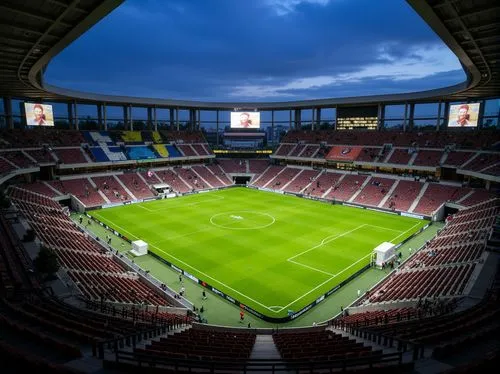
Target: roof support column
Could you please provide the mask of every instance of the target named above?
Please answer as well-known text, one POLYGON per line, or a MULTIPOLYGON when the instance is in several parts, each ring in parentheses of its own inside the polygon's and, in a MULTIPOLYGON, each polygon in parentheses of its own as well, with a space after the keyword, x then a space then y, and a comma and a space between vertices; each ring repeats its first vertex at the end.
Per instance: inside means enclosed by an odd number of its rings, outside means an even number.
POLYGON ((132 110, 132 105, 130 105, 128 106, 129 118, 128 116, 129 120, 129 127, 130 131, 133 131, 134 129, 133 125, 132 110))
POLYGON ((219 146, 219 111, 217 108, 216 113, 216 145, 219 146))
POLYGON ((295 123, 295 129, 297 130, 301 128, 301 109, 295 109, 295 119, 294 117, 295 123))
POLYGON ((174 108, 169 108, 169 124, 168 129, 171 130, 174 128, 175 119, 174 108))
POLYGON ((108 130, 107 121, 107 107, 106 103, 103 103, 102 107, 103 107, 103 128, 106 132, 108 130))
MULTIPOLYGON (((321 108, 316 108, 316 114, 315 118, 316 122, 316 129, 320 129, 321 125, 321 120, 322 112, 321 108)), ((314 127, 313 128, 314 130, 314 127)))
POLYGON ((154 131, 158 131, 157 116, 157 107, 154 107, 153 110, 153 119, 154 131))
POLYGON ((152 112, 153 108, 151 107, 147 107, 147 124, 146 129, 148 130, 152 130, 153 126, 153 121, 152 116, 153 118, 152 112))
POLYGON ((102 112, 102 104, 98 103, 97 105, 96 103, 97 109, 97 116, 98 124, 97 122, 98 128, 99 130, 103 130, 102 112))
POLYGON ((289 126, 290 130, 293 129, 292 116, 292 111, 290 108, 289 113, 289 126))
POLYGON ((447 126, 449 119, 449 111, 450 103, 448 102, 446 102, 444 106, 443 119, 441 129, 442 130, 444 131, 447 127, 447 126))
POLYGON ((275 139, 274 129, 275 125, 274 116, 274 110, 271 110, 271 135, 270 139, 274 145, 275 140, 274 137, 275 139))
POLYGON ((413 130, 414 126, 414 119, 415 105, 416 104, 413 103, 409 104, 409 123, 409 129, 410 131, 413 130))
POLYGON ((176 130, 179 131, 179 108, 176 108, 175 111, 175 116, 176 130))
POLYGON ((405 105, 404 117, 403 122, 403 131, 406 131, 407 129, 408 110, 408 103, 403 104, 405 105))
POLYGON ((382 129, 384 124, 385 118, 385 105, 384 105, 380 103, 378 104, 377 123, 377 128, 378 130, 382 129))
POLYGON ((75 129, 74 115, 73 110, 73 103, 69 102, 67 105, 68 114, 69 128, 71 129, 75 129))
POLYGON ((74 116, 75 122, 74 120, 75 129, 78 130, 79 130, 79 121, 77 107, 78 106, 76 101, 75 100, 73 104, 74 106, 74 116))
POLYGON ((438 111, 436 123, 436 131, 439 131, 441 119, 442 106, 442 102, 441 99, 438 103, 438 111))
POLYGON ((478 124, 480 128, 482 128, 484 124, 484 117, 486 101, 481 99, 480 104, 478 116, 478 124))
POLYGON ((14 123, 12 113, 12 99, 10 98, 4 97, 3 100, 5 113, 5 117, 8 130, 9 129, 13 129, 14 127, 14 123))

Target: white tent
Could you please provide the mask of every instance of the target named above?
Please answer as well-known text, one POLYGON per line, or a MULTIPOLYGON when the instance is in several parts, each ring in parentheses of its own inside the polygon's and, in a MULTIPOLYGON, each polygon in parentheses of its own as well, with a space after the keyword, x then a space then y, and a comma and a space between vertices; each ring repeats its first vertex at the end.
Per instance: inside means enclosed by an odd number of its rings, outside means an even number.
POLYGON ((135 256, 139 256, 146 255, 148 252, 148 244, 145 242, 141 240, 137 240, 132 242, 132 248, 131 253, 135 255, 135 256))
POLYGON ((391 260, 395 257, 395 245, 392 243, 388 242, 384 242, 378 246, 374 249, 374 253, 376 254, 376 263, 375 263, 377 267, 382 267, 382 264, 387 262, 391 260))

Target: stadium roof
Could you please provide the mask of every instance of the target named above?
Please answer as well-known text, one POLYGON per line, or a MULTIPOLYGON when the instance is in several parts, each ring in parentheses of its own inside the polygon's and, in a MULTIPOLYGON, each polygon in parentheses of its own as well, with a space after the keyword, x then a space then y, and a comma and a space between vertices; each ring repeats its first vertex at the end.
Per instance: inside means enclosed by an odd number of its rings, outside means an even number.
POLYGON ((494 0, 406 0, 458 57, 467 75, 467 80, 457 85, 426 91, 410 93, 282 102, 207 102, 116 96, 80 92, 52 86, 44 82, 43 74, 50 60, 81 35, 121 4, 124 0, 3 0, 0 4, 0 96, 50 101, 71 100, 86 102, 117 104, 131 104, 141 106, 156 106, 209 109, 254 108, 262 109, 277 109, 327 107, 342 105, 436 101, 442 99, 452 101, 471 101, 479 98, 496 97, 500 89, 498 60, 500 56, 498 37, 500 29, 500 8, 494 0))

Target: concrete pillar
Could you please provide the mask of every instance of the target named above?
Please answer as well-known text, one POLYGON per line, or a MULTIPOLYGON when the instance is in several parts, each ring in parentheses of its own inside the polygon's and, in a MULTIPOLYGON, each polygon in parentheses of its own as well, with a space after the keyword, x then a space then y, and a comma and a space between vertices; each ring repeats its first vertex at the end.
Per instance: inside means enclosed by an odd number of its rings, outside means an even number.
POLYGON ((12 112, 12 102, 11 98, 4 97, 3 99, 5 116, 7 128, 9 129, 13 129, 14 128, 14 124, 12 112))

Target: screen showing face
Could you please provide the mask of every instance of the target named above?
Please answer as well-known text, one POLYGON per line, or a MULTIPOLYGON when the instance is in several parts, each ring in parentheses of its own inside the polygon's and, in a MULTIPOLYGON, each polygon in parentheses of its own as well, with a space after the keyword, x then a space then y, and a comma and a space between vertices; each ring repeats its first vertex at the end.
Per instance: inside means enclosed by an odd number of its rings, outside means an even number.
POLYGON ((477 127, 478 121, 478 116, 480 107, 480 103, 471 103, 467 104, 450 105, 448 127, 477 127))
POLYGON ((52 105, 48 105, 35 103, 24 103, 25 109, 26 120, 27 126, 54 126, 54 118, 53 114, 52 105))
POLYGON ((260 112, 231 112, 230 121, 231 119, 231 128, 246 129, 244 128, 256 129, 260 128, 260 112))

